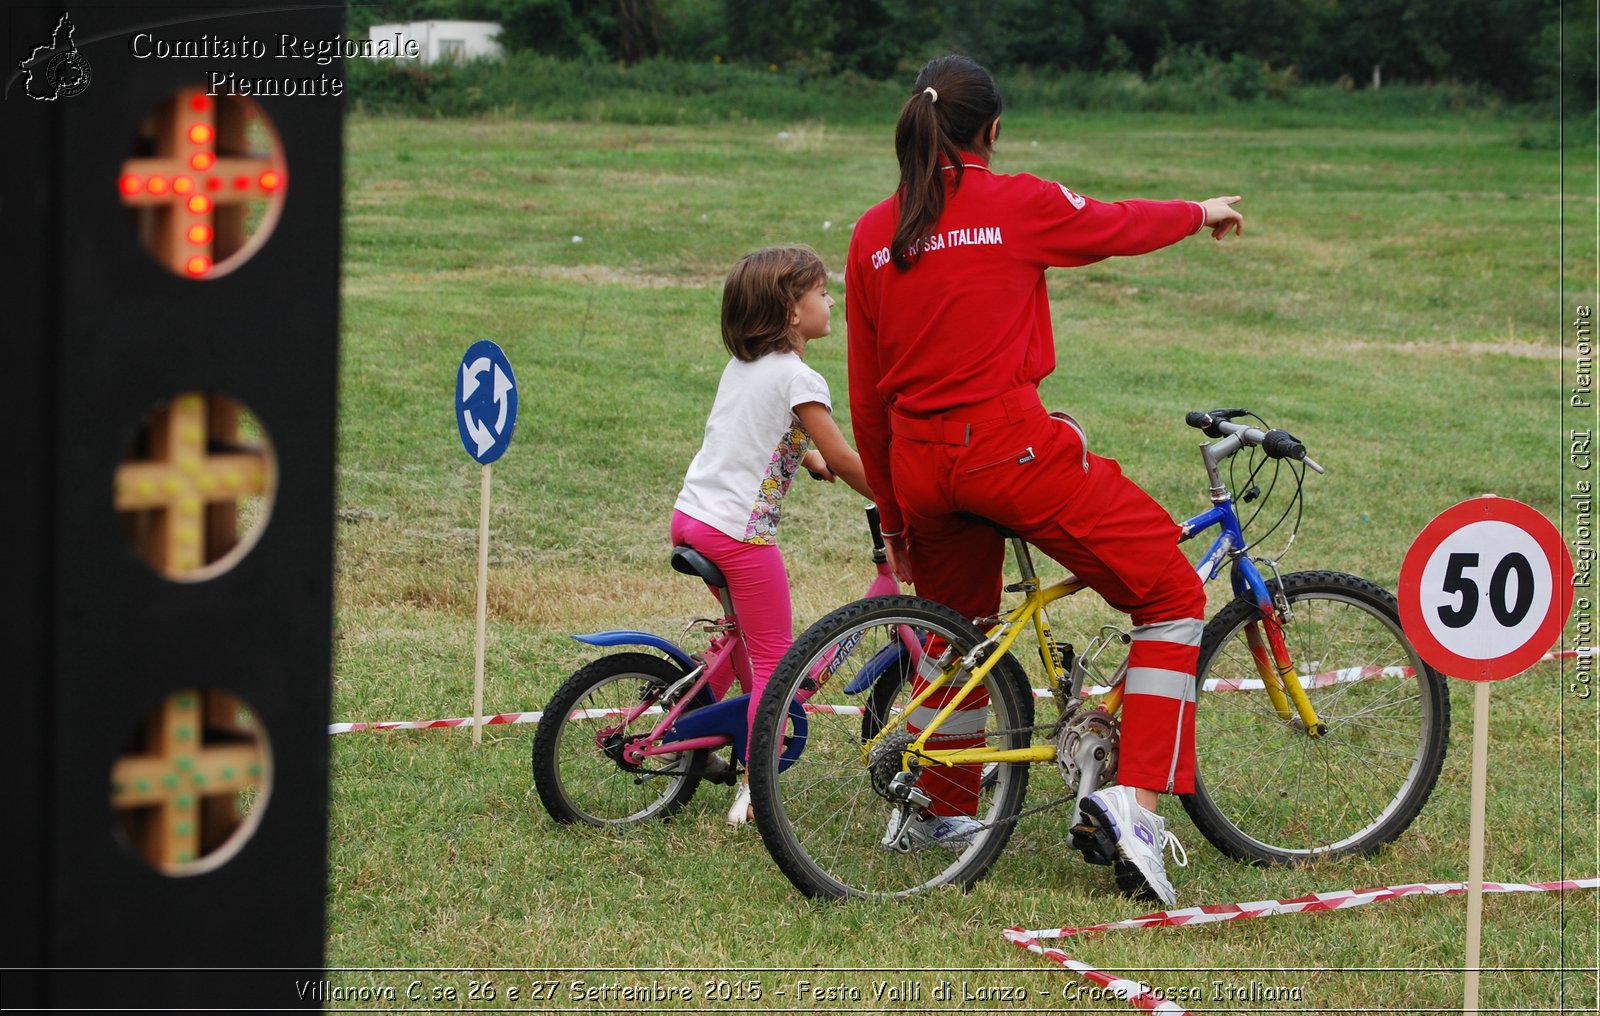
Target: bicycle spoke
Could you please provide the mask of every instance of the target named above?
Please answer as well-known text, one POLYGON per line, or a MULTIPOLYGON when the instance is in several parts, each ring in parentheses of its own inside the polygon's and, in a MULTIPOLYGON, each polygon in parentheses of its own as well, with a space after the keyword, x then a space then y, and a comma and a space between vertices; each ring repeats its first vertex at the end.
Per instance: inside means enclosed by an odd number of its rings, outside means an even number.
MULTIPOLYGON (((919 689, 901 630, 923 645, 935 637, 965 652, 982 638, 947 609, 908 596, 890 602, 868 601, 837 610, 803 634, 774 673, 760 707, 752 747, 752 791, 763 839, 786 874, 803 890, 814 895, 898 896, 949 883, 968 884, 992 864, 1020 807, 1027 767, 1014 766, 989 786, 981 781, 981 765, 925 765, 928 775, 909 784, 930 797, 935 816, 972 816, 977 826, 962 826, 962 835, 940 844, 928 833, 942 818, 917 821, 908 851, 881 847, 887 830, 907 806, 888 797, 888 781, 903 759, 896 745, 908 743, 909 707, 919 689), (771 765, 775 735, 806 675, 821 673, 825 659, 836 668, 807 698, 806 739, 798 758, 785 768, 771 765), (872 767, 863 761, 863 744, 884 745, 872 753, 880 770, 875 783, 872 767), (970 798, 943 798, 963 787, 970 798), (852 646, 848 657, 840 659, 840 646, 852 646)), ((968 737, 980 744, 1025 745, 1032 724, 1024 677, 1005 659, 985 683, 989 704, 960 712, 961 722, 982 724, 968 737)), ((956 747, 967 743, 938 734, 927 742, 930 748, 956 747)))
MULTIPOLYGON (((1449 712, 1441 680, 1418 659, 1405 640, 1391 596, 1367 582, 1334 573, 1311 572, 1283 578, 1291 619, 1283 631, 1292 660, 1300 661, 1308 676, 1333 675, 1333 680, 1310 680, 1302 684, 1324 732, 1315 739, 1279 716, 1264 689, 1204 692, 1196 716, 1202 791, 1183 801, 1203 833, 1228 854, 1260 860, 1280 860, 1373 849, 1405 829, 1425 801, 1442 761, 1449 712)), ((1243 631, 1260 617, 1255 605, 1237 600, 1210 625, 1202 652, 1203 678, 1230 681, 1259 677, 1243 631)))
POLYGON ((621 718, 647 701, 654 701, 683 674, 663 658, 639 653, 621 653, 602 658, 575 673, 553 696, 533 741, 533 773, 540 800, 556 820, 604 826, 619 826, 670 815, 685 804, 698 785, 708 752, 703 750, 644 759, 637 765, 623 763, 620 750, 629 740, 649 734, 656 717, 647 713, 628 729, 621 729, 621 718))

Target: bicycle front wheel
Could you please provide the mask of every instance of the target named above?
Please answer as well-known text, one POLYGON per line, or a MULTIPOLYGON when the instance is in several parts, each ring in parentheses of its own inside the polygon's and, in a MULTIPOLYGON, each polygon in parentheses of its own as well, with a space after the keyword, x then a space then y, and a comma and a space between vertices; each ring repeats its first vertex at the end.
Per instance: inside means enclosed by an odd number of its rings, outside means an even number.
MULTIPOLYGON (((966 890, 989 870, 1010 836, 1025 795, 1029 767, 1024 763, 947 765, 913 760, 898 795, 889 786, 904 767, 905 747, 938 710, 908 708, 928 677, 941 673, 934 655, 953 648, 944 666, 954 666, 984 638, 969 622, 942 605, 912 596, 891 596, 858 601, 833 611, 805 631, 777 666, 761 699, 750 749, 750 784, 758 828, 777 865, 801 892, 818 898, 895 898, 951 884, 966 890), (803 730, 793 716, 803 710, 803 730)), ((1026 748, 1031 738, 1032 698, 1021 667, 1009 655, 996 662, 981 686, 988 704, 955 712, 931 737, 926 747, 1026 748)), ((959 689, 967 672, 958 670, 951 686, 959 689)))
POLYGON ((1288 601, 1288 617, 1281 628, 1299 678, 1325 731, 1313 737, 1295 713, 1283 718, 1269 697, 1252 650, 1251 639, 1267 639, 1259 606, 1247 598, 1236 599, 1205 626, 1199 662, 1200 695, 1196 716, 1196 793, 1181 800, 1197 827, 1223 854, 1254 863, 1290 863, 1372 852, 1400 835, 1418 815, 1436 783, 1446 752, 1450 709, 1443 677, 1425 664, 1402 630, 1394 597, 1377 585, 1347 574, 1317 571, 1289 574, 1272 587, 1288 601))
POLYGON ((628 741, 648 734, 661 717, 660 705, 671 688, 685 678, 683 672, 665 659, 642 653, 619 653, 597 659, 572 675, 553 696, 536 730, 532 750, 532 773, 541 802, 557 822, 620 827, 672 815, 693 796, 705 767, 707 749, 649 757, 636 765, 624 760, 622 750, 628 741), (627 713, 648 702, 645 712, 630 725, 623 726, 627 713))

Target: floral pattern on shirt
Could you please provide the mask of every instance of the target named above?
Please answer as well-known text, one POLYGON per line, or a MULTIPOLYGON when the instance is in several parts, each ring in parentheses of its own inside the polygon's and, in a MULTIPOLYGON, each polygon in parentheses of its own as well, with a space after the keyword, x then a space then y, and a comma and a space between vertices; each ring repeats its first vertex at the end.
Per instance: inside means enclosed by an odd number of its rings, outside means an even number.
POLYGON ((811 441, 809 434, 796 418, 773 454, 757 494, 757 498, 745 530, 743 542, 764 545, 776 543, 778 526, 781 518, 782 501, 798 471, 800 462, 811 441))

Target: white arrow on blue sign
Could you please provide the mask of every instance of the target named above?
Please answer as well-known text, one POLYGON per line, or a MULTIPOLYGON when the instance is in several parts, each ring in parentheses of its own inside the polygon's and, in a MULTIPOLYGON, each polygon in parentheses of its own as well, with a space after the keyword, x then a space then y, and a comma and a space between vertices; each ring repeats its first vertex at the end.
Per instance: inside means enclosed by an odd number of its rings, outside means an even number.
POLYGON ((510 444, 517 419, 518 395, 514 374, 506 354, 493 341, 483 340, 470 346, 462 360, 457 380, 455 406, 458 429, 465 451, 478 462, 486 465, 500 458, 510 444))

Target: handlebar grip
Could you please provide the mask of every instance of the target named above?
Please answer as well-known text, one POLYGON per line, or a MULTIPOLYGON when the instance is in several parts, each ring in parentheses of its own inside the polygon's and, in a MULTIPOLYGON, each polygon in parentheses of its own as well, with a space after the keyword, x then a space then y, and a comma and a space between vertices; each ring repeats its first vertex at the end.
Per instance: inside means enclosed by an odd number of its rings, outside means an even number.
POLYGON ((1302 461, 1306 455, 1306 446, 1291 434, 1283 430, 1272 429, 1265 436, 1261 446, 1267 455, 1273 458, 1288 458, 1302 461))
POLYGON ((1219 425, 1238 416, 1247 415, 1249 411, 1241 408, 1236 409, 1221 408, 1208 411, 1191 411, 1186 414, 1186 422, 1188 426, 1202 430, 1209 438, 1218 439, 1224 436, 1224 432, 1219 425))
POLYGON ((874 504, 869 503, 865 507, 866 516, 873 547, 873 558, 875 562, 881 563, 887 560, 885 546, 881 531, 880 514, 878 507, 874 504))

